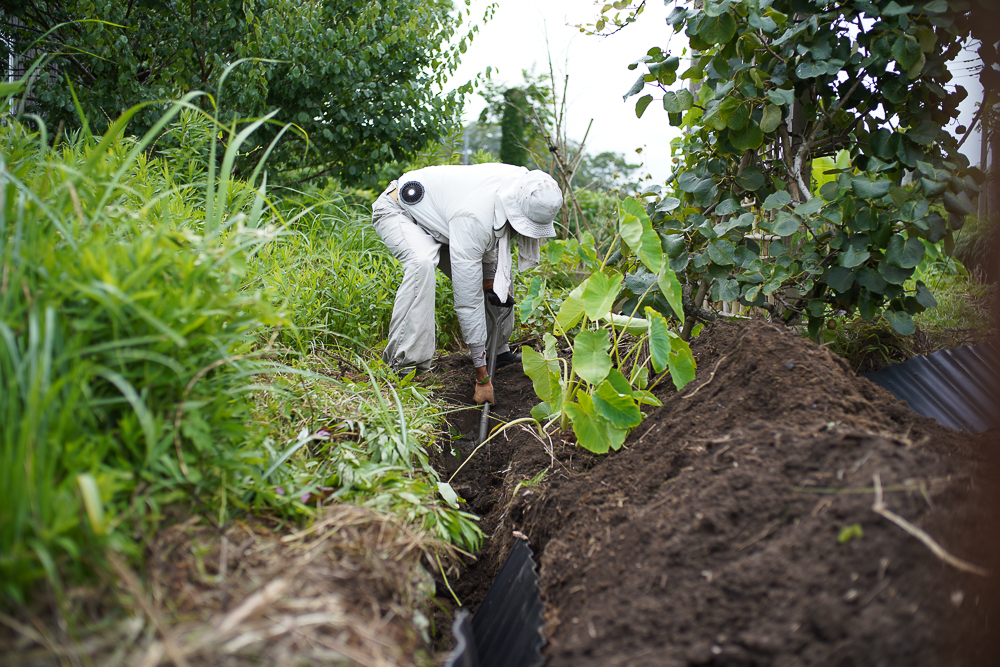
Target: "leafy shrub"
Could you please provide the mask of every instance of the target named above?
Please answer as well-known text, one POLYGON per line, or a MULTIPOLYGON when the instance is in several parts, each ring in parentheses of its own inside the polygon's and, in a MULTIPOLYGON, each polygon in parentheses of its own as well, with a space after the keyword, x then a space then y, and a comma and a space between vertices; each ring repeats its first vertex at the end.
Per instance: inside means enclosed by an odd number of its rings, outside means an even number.
MULTIPOLYGON (((530 348, 523 349, 523 366, 542 402, 530 412, 537 421, 559 421, 561 429, 572 427, 579 445, 598 454, 620 448, 629 432, 643 421, 639 405, 661 405, 651 391, 667 371, 679 390, 695 377, 695 361, 687 342, 669 328, 667 318, 652 308, 645 308, 645 318, 614 313, 615 304, 622 300, 624 281, 644 281, 643 298, 655 288, 665 297, 681 325, 684 320, 681 287, 660 248, 659 239, 640 201, 629 199, 620 204, 618 233, 612 243, 621 242, 617 266, 598 262, 595 254, 585 253, 585 264, 592 273, 566 296, 554 318, 553 333, 544 333, 544 350, 541 354, 530 348), (569 360, 559 357, 557 335, 571 341, 572 355, 569 360), (650 364, 654 372, 663 374, 650 385, 648 376, 650 364)), ((545 303, 545 282, 537 277, 520 307, 522 318, 545 303)))
MULTIPOLYGON (((689 69, 680 68, 680 59, 655 46, 630 67, 645 69, 625 96, 641 94, 647 86, 659 94, 671 124, 688 130, 672 143, 681 160, 675 181, 648 210, 679 248, 671 267, 713 300, 765 308, 788 320, 803 318, 815 336, 827 317, 843 309, 869 319, 882 314, 902 335, 914 332, 913 317, 934 302, 926 284, 908 292, 903 286, 924 256, 923 239, 934 243, 949 238, 968 213, 985 177, 958 151, 957 140, 944 131, 967 92, 960 86, 949 93, 950 63, 969 34, 969 21, 945 0, 905 4, 848 0, 842 3, 777 0, 769 3, 708 0, 689 8, 677 2, 667 21, 677 33, 684 29, 697 56, 689 69), (839 153, 839 164, 823 163, 839 153), (685 86, 669 90, 680 79, 685 86)), ((637 99, 636 112, 640 116, 654 100, 652 92, 637 99)))

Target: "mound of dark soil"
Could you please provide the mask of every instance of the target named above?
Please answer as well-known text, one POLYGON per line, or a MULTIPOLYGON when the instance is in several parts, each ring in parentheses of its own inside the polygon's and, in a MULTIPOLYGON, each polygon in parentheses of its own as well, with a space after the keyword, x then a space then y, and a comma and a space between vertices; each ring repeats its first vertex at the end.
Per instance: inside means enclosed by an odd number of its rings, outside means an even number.
MULTIPOLYGON (((957 557, 996 569, 996 489, 980 483, 984 448, 989 439, 955 432, 913 413, 887 393, 855 375, 836 356, 789 331, 761 322, 715 324, 691 344, 699 364, 697 378, 679 394, 669 385, 656 390, 664 405, 652 410, 618 453, 596 458, 576 446, 570 433, 541 438, 515 426, 468 460, 454 482, 489 536, 477 560, 469 563, 455 590, 474 609, 509 550, 515 529, 527 535, 540 563, 542 592, 547 608, 547 665, 899 665, 994 664, 981 641, 989 638, 989 606, 996 616, 995 578, 960 572, 940 560, 917 539, 873 511, 873 476, 879 476, 888 508, 921 528, 957 557), (547 468, 539 485, 524 485, 547 468)), ((507 421, 526 416, 536 400, 529 381, 516 365, 496 373, 497 417, 507 421)), ((467 360, 457 356, 443 360, 441 375, 457 405, 470 405, 467 360)), ((468 407, 453 414, 452 423, 462 433, 475 431, 480 411, 468 407)), ((458 446, 440 465, 451 474, 468 452, 458 446)))

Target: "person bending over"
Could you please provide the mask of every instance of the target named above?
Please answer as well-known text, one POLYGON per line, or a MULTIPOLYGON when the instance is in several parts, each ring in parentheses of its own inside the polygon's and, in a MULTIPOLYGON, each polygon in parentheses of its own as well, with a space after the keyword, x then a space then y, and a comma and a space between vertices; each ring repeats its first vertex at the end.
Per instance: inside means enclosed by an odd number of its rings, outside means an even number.
MULTIPOLYGON (((555 180, 544 172, 511 165, 494 164, 435 166, 407 172, 391 183, 373 204, 373 224, 382 241, 403 266, 403 277, 396 294, 383 360, 398 372, 412 368, 429 369, 435 350, 435 266, 453 281, 454 306, 464 339, 469 346, 475 370, 475 402, 494 402, 493 387, 486 368, 487 330, 485 307, 486 293, 491 290, 502 303, 508 301, 512 280, 511 242, 518 242, 519 267, 522 271, 538 264, 540 239, 556 236, 552 222, 563 204, 562 194, 555 180)), ((508 341, 513 325, 511 317, 502 329, 498 346, 497 367, 519 360, 519 355, 509 350, 508 341)))

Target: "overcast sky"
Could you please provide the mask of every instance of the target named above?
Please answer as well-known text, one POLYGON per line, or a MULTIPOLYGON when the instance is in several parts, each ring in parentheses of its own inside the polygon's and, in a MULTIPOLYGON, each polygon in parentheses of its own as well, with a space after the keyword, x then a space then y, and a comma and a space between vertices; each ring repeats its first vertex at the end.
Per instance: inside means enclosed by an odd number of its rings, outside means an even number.
MULTIPOLYGON (((628 71, 627 66, 645 54, 650 47, 659 46, 679 56, 687 40, 681 35, 674 35, 664 21, 670 9, 658 0, 649 1, 644 12, 637 22, 609 37, 587 36, 572 25, 593 23, 604 3, 587 0, 499 0, 494 17, 484 25, 481 20, 490 0, 472 0, 472 20, 480 24, 480 31, 464 56, 460 67, 452 81, 457 86, 491 66, 495 69, 491 79, 515 86, 523 81, 522 70, 534 67, 537 75, 547 71, 549 50, 561 88, 561 76, 569 75, 567 118, 570 138, 581 141, 591 118, 593 123, 587 142, 589 152, 613 151, 624 154, 632 162, 643 162, 645 173, 651 173, 655 182, 663 182, 671 172, 668 141, 678 132, 668 124, 667 115, 657 102, 651 103, 640 120, 635 117, 635 96, 624 102, 622 96, 638 76, 640 70, 628 71), (635 152, 636 147, 644 149, 639 156, 635 152)), ((970 94, 962 109, 964 123, 970 122, 977 102, 983 97, 976 78, 967 71, 974 63, 964 62, 956 66, 956 82, 966 87, 970 94)), ((485 105, 481 97, 474 95, 467 98, 465 117, 467 123, 475 120, 485 105)), ((979 133, 971 136, 962 149, 975 165, 979 160, 979 133)), ((958 61, 975 60, 975 54, 962 53, 958 61)))

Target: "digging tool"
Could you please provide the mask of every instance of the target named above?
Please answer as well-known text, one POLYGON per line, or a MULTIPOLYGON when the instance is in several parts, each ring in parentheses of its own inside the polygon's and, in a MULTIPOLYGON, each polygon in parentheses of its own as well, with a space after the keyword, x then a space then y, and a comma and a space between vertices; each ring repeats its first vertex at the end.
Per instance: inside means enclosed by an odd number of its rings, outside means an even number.
MULTIPOLYGON (((488 325, 492 334, 488 339, 487 362, 487 375, 492 379, 495 369, 498 342, 501 332, 503 323, 513 316, 513 307, 515 302, 509 295, 506 302, 500 302, 498 297, 490 290, 486 300, 486 310, 488 325)), ((480 444, 486 440, 488 429, 488 420, 491 406, 489 402, 485 402, 480 423, 479 437, 475 444, 480 444)))

